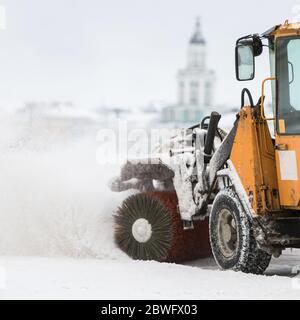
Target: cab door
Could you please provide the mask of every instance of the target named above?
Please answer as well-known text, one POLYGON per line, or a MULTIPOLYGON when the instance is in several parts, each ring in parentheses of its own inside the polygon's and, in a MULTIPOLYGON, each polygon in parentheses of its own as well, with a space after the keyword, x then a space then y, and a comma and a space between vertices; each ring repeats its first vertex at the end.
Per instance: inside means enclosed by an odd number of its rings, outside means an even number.
POLYGON ((299 179, 300 169, 300 38, 295 36, 277 38, 276 45, 276 67, 277 89, 277 109, 276 126, 277 132, 275 140, 277 173, 281 206, 292 208, 300 208, 300 183, 299 179))

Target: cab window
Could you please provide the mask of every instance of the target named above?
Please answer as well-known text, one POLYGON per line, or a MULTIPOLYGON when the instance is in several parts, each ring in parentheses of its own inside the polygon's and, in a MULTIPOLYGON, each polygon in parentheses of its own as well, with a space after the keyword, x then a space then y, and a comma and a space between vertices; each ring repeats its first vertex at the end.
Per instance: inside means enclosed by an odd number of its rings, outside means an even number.
POLYGON ((286 38, 279 38, 277 42, 277 69, 278 91, 278 104, 277 125, 278 133, 283 134, 300 134, 300 38, 284 37, 286 38))

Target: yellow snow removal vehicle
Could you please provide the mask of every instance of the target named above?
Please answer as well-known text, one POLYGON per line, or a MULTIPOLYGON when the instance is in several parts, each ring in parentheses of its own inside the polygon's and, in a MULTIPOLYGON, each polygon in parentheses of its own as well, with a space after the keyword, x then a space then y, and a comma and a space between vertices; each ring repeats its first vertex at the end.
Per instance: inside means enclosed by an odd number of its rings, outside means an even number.
POLYGON ((267 51, 270 59, 270 75, 262 81, 261 94, 256 105, 249 90, 244 88, 241 95, 241 108, 231 131, 227 133, 219 128, 220 115, 215 111, 199 124, 187 129, 157 150, 148 159, 128 161, 122 168, 120 176, 112 183, 111 190, 118 191, 136 189, 141 191, 127 198, 119 208, 115 216, 115 239, 120 248, 135 259, 179 262, 208 256, 212 253, 220 268, 258 274, 263 273, 268 266, 272 255, 278 258, 285 248, 300 248, 300 34, 300 23, 287 23, 278 25, 264 33, 244 36, 237 40, 235 49, 236 65, 236 76, 238 81, 249 81, 255 79, 255 59, 267 51), (271 82, 272 92, 273 116, 267 117, 264 110, 265 98, 265 87, 267 82, 271 82), (246 97, 250 104, 245 105, 246 97))

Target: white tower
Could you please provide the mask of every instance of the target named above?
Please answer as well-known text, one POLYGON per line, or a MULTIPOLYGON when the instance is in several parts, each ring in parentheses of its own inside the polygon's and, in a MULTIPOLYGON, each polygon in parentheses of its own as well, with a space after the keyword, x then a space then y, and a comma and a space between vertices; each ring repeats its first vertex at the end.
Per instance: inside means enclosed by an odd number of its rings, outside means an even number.
POLYGON ((177 105, 167 107, 163 113, 163 121, 184 122, 198 122, 202 116, 210 113, 213 105, 213 101, 215 77, 214 72, 208 69, 206 63, 206 42, 202 34, 201 25, 198 17, 195 27, 195 30, 189 42, 186 67, 178 71, 177 79, 178 83, 178 98, 177 105))
POLYGON ((188 67, 192 69, 196 69, 195 68, 203 70, 205 69, 206 61, 205 62, 206 56, 206 50, 205 46, 206 44, 202 34, 200 22, 199 17, 196 22, 195 31, 191 39, 190 38, 190 42, 188 50, 188 67))
POLYGON ((197 19, 194 33, 189 43, 187 61, 187 65, 185 69, 179 70, 177 78, 178 80, 178 105, 197 106, 204 108, 212 107, 212 93, 214 78, 214 73, 206 68, 206 43, 203 37, 199 19, 197 19))

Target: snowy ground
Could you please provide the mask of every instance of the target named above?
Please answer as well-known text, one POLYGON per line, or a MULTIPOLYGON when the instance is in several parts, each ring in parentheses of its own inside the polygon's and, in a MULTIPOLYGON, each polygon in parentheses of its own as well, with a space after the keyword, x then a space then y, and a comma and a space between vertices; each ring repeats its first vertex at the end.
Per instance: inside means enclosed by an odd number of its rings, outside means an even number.
POLYGON ((112 216, 116 208, 128 194, 112 194, 107 187, 108 180, 117 172, 119 165, 98 165, 97 158, 101 151, 95 141, 95 135, 81 137, 64 143, 63 137, 57 137, 48 132, 33 136, 27 131, 28 136, 24 140, 24 130, 18 122, 15 126, 6 121, 1 121, 4 125, 0 127, 0 299, 172 299, 193 299, 248 298, 253 299, 300 298, 300 278, 297 277, 295 268, 300 265, 300 251, 287 252, 279 259, 273 261, 265 276, 246 275, 241 273, 219 271, 212 259, 198 261, 185 265, 163 264, 152 262, 133 262, 116 248, 113 241, 112 216))
POLYGON ((191 265, 162 264, 154 262, 135 262, 125 258, 117 260, 108 260, 61 258, 22 257, 1 257, 0 262, 2 270, 6 270, 6 282, 0 291, 0 299, 300 299, 300 278, 294 275, 291 268, 300 265, 300 252, 287 253, 279 259, 273 261, 265 276, 248 275, 240 273, 219 271, 211 258, 196 262, 191 265))

